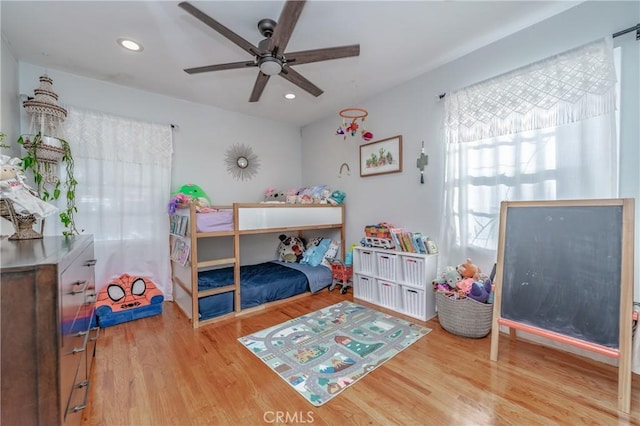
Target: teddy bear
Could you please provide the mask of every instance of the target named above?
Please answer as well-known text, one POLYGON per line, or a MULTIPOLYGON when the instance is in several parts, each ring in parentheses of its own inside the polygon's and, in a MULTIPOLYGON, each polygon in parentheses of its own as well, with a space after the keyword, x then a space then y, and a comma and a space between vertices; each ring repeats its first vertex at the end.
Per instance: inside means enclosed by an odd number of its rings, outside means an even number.
POLYGON ((470 278, 474 279, 480 271, 479 267, 473 263, 469 257, 465 262, 457 266, 458 271, 463 278, 470 278))
POLYGON ((3 155, 0 158, 0 198, 11 200, 16 213, 22 215, 32 215, 38 218, 43 218, 52 214, 59 210, 55 206, 44 201, 38 197, 36 192, 25 183, 25 177, 22 170, 18 165, 21 159, 15 158, 11 159, 9 156, 3 155))

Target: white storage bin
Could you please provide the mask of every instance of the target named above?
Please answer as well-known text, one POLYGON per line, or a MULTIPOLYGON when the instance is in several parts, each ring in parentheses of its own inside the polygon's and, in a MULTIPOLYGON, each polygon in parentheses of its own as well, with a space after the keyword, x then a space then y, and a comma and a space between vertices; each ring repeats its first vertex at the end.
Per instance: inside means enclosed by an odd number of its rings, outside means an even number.
POLYGON ((367 276, 357 275, 355 276, 353 292, 354 290, 354 297, 364 300, 374 302, 377 300, 376 281, 375 279, 367 276))
POLYGON ((424 289, 426 284, 425 269, 425 259, 416 257, 405 256, 401 256, 403 276, 403 283, 422 288, 424 289))
POLYGON ((405 314, 422 320, 426 322, 426 307, 425 290, 421 290, 408 287, 402 287, 402 295, 403 307, 405 314))
POLYGON ((397 255, 389 253, 381 252, 376 253, 377 258, 378 276, 381 278, 393 281, 397 280, 396 271, 397 259, 397 255))
POLYGON ((396 310, 401 309, 400 289, 399 285, 395 283, 382 280, 378 280, 378 303, 382 306, 392 309, 396 310))
POLYGON ((360 272, 371 275, 375 274, 375 252, 368 250, 357 250, 358 256, 360 272))

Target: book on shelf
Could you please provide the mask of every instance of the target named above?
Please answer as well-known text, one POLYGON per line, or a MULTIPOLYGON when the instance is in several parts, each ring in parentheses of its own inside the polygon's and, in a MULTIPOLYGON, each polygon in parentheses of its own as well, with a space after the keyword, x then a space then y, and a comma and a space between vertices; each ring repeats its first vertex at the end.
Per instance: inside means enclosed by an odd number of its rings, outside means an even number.
POLYGON ((427 254, 427 250, 423 239, 423 235, 419 232, 415 232, 412 236, 412 241, 417 253, 423 254, 427 254))
POLYGON ((394 243, 395 247, 396 250, 401 251, 405 251, 402 244, 401 240, 399 236, 403 232, 402 228, 390 228, 390 234, 394 243))
POLYGON ((189 257, 190 251, 190 244, 186 241, 179 238, 174 238, 171 254, 171 259, 179 263, 183 266, 185 266, 189 257))
POLYGON ((405 232, 404 236, 408 250, 406 251, 413 253, 418 253, 418 251, 413 238, 413 233, 411 232, 405 232))
POLYGON ((188 228, 189 216, 183 215, 179 215, 175 214, 170 216, 170 233, 182 236, 186 236, 188 228))

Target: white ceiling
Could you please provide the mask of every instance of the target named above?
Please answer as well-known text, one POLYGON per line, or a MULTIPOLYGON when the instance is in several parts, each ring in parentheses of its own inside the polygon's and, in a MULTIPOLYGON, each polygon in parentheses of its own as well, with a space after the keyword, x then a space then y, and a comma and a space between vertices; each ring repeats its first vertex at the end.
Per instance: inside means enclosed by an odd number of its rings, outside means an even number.
MULTIPOLYGON (((294 69, 325 91, 317 99, 277 75, 270 79, 258 103, 249 103, 248 99, 258 72, 257 68, 228 70, 191 75, 184 72, 184 68, 253 59, 249 54, 180 8, 177 1, 11 1, 1 0, 1 32, 17 60, 117 84, 301 126, 326 117, 376 94, 387 90, 476 49, 574 6, 580 2, 553 1, 307 1, 286 49, 288 52, 360 43, 360 56, 301 65, 294 69), (127 52, 115 43, 119 37, 131 37, 144 45, 142 53, 127 52), (294 101, 287 101, 282 96, 291 91, 298 96, 294 101)), ((256 23, 263 18, 278 20, 284 1, 192 1, 194 5, 254 45, 262 39, 256 23)))

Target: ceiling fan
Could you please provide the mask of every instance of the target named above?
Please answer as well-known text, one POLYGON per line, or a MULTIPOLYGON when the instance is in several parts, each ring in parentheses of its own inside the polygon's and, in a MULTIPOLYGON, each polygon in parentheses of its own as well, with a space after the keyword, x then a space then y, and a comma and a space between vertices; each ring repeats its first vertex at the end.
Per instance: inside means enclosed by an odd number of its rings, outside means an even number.
POLYGON ((254 61, 245 61, 189 68, 183 70, 190 74, 251 67, 259 67, 259 72, 250 97, 249 102, 257 102, 260 98, 269 79, 273 75, 279 75, 317 98, 323 91, 300 74, 291 68, 291 66, 341 58, 359 56, 360 48, 358 44, 285 53, 286 47, 300 15, 305 4, 305 0, 287 0, 283 8, 278 23, 270 19, 261 19, 258 23, 258 29, 265 39, 254 45, 203 12, 188 2, 182 2, 177 5, 240 47, 254 57, 254 61))

